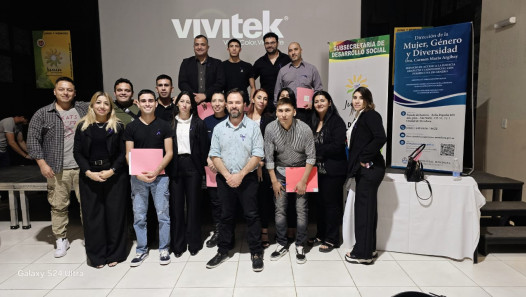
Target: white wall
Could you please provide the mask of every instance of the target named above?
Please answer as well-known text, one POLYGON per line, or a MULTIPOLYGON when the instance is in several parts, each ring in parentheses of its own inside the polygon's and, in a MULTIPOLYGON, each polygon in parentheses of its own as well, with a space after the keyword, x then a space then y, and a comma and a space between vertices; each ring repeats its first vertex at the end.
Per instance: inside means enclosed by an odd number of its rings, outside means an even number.
MULTIPOLYGON (((172 19, 178 19, 183 30, 187 19, 206 19, 213 29, 214 19, 230 19, 237 14, 239 19, 247 20, 253 17, 252 23, 247 25, 257 26, 257 21, 263 23, 263 11, 269 11, 270 25, 276 19, 283 19, 277 27, 283 35, 279 49, 286 53, 288 44, 293 41, 298 41, 302 46, 304 60, 316 65, 322 77, 325 89, 327 85, 328 59, 328 41, 360 38, 360 30, 361 0, 335 0, 328 2, 321 2, 316 0, 294 1, 268 0, 264 1, 170 0, 153 0, 149 1, 137 0, 99 0, 100 23, 104 87, 106 91, 113 92, 113 82, 120 77, 129 78, 134 84, 136 92, 143 88, 153 89, 155 85, 155 77, 164 72, 173 78, 175 88, 174 97, 178 91, 177 87, 178 71, 182 59, 193 55, 193 43, 194 31, 190 29, 187 38, 181 38, 177 35, 172 19)), ((241 59, 253 64, 265 51, 262 42, 261 36, 252 38, 243 35, 242 42, 256 43, 256 45, 242 45, 241 59)), ((219 28, 219 38, 209 38, 210 56, 223 60, 228 58, 225 44, 230 38, 222 38, 222 28, 219 28)), ((246 33, 258 35, 258 30, 252 30, 246 33)))
MULTIPOLYGON (((481 34, 479 68, 476 133, 476 169, 526 182, 526 93, 524 87, 526 83, 526 1, 520 0, 482 0, 481 34), (493 24, 513 16, 517 16, 517 23, 512 26, 498 30, 493 29, 493 24), (508 128, 504 129, 500 126, 503 119, 507 119, 508 128)), ((523 191, 523 200, 526 200, 526 191, 523 191)))

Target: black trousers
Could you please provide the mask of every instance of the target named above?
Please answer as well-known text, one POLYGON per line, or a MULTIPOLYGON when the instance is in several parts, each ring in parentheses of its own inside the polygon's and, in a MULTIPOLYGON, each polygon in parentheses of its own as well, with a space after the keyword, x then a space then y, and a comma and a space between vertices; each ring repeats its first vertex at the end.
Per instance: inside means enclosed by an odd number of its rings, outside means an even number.
POLYGON ((319 192, 316 198, 317 228, 317 233, 316 237, 321 239, 338 247, 340 243, 340 227, 342 223, 343 211, 343 187, 345 182, 346 176, 329 176, 325 174, 319 174, 318 177, 319 192))
POLYGON ((385 168, 376 166, 367 169, 362 167, 355 176, 356 181, 355 204, 355 234, 356 242, 352 252, 357 258, 364 259, 372 259, 372 253, 376 250, 376 237, 377 221, 378 217, 377 212, 377 195, 378 189, 383 179, 385 172, 385 168))
POLYGON ((257 196, 258 186, 257 175, 255 171, 245 176, 239 187, 235 188, 231 188, 226 182, 225 178, 219 174, 217 175, 218 195, 222 202, 222 210, 219 233, 218 252, 223 254, 228 252, 232 248, 235 223, 236 206, 239 201, 243 209, 243 213, 247 226, 247 236, 249 247, 251 253, 262 253, 261 239, 260 235, 261 231, 261 225, 259 217, 257 196))
POLYGON ((217 193, 217 188, 215 187, 209 187, 207 190, 211 208, 212 220, 214 225, 217 226, 219 225, 221 216, 221 211, 222 205, 217 193))
POLYGON ((201 184, 202 186, 202 176, 194 165, 190 157, 178 157, 178 167, 177 178, 170 177, 170 209, 171 231, 171 250, 175 253, 182 253, 187 250, 187 246, 190 251, 198 251, 202 249, 200 209, 202 197, 201 184), (185 214, 185 204, 186 206, 186 217, 185 214))
MULTIPOLYGON (((127 183, 129 185, 128 176, 125 172, 121 172, 114 175, 104 182, 97 182, 90 179, 83 174, 80 174, 79 183, 81 206, 82 211, 86 253, 91 266, 96 266, 114 262, 121 262, 126 260, 127 256, 127 249, 128 233, 126 229, 126 208, 128 196, 126 191, 127 183)), ((99 168, 91 168, 93 172, 102 170, 99 168)))

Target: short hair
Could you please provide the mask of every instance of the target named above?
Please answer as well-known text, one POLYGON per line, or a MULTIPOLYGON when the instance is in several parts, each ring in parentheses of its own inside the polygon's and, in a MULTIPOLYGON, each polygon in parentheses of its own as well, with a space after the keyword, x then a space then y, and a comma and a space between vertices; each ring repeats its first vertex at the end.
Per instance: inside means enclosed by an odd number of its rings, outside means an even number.
POLYGON ((353 93, 353 97, 356 92, 360 93, 362 95, 364 102, 365 100, 366 106, 364 107, 364 111, 373 110, 375 109, 375 105, 373 101, 373 97, 371 91, 366 87, 360 86, 362 87, 358 87, 353 93))
POLYGON ((55 85, 59 83, 61 81, 65 81, 70 83, 73 84, 74 87, 76 87, 75 83, 74 82, 71 78, 64 76, 57 78, 55 82, 55 85))
POLYGON ((272 32, 270 32, 266 33, 263 37, 263 41, 268 38, 275 38, 277 43, 277 41, 279 41, 278 35, 276 33, 272 32))
POLYGON ((160 79, 165 79, 169 80, 171 85, 173 86, 172 78, 169 75, 165 74, 161 74, 158 76, 157 77, 155 81, 157 86, 157 81, 162 80, 160 79))
POLYGON ((156 97, 156 96, 154 92, 152 90, 148 89, 142 89, 138 94, 137 98, 139 99, 142 95, 147 94, 151 94, 155 99, 156 97))
POLYGON ((207 41, 208 44, 208 38, 204 35, 200 34, 198 35, 194 38, 194 42, 196 39, 203 38, 207 41))
MULTIPOLYGON (((237 93, 239 93, 244 99, 244 91, 238 88, 234 88, 230 90, 226 93, 225 100, 226 100, 230 94, 237 93)), ((245 102, 243 99, 243 103, 245 102)))
POLYGON ((114 84, 114 91, 116 91, 116 88, 118 84, 123 83, 129 84, 131 88, 131 92, 133 93, 133 85, 131 81, 125 78, 120 78, 116 80, 114 84))
POLYGON ((278 99, 277 103, 276 108, 280 108, 278 107, 282 105, 287 105, 287 104, 292 106, 295 111, 296 107, 296 101, 289 97, 284 97, 280 99, 278 99))
POLYGON ((227 44, 227 47, 229 47, 231 43, 236 42, 234 43, 238 43, 239 47, 241 47, 241 44, 239 40, 235 38, 231 39, 230 39, 227 44))

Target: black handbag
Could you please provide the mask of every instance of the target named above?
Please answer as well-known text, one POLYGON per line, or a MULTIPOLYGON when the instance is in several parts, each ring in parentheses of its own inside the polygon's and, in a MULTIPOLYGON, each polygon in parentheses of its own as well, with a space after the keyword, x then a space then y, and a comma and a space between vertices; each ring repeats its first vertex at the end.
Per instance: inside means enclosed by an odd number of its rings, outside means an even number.
POLYGON ((406 178, 407 181, 412 182, 419 182, 423 180, 424 180, 424 175, 422 162, 414 159, 421 154, 424 149, 426 145, 425 144, 421 144, 418 148, 413 151, 411 155, 409 155, 407 165, 404 174, 406 178))
POLYGON ((424 178, 424 174, 422 162, 418 160, 420 155, 424 149, 426 145, 422 144, 409 155, 407 165, 404 174, 408 182, 415 182, 415 190, 418 198, 422 200, 429 200, 432 196, 432 189, 430 183, 424 178), (419 196, 416 183, 421 182, 419 181, 423 181, 427 183, 430 193, 429 197, 423 198, 419 196))

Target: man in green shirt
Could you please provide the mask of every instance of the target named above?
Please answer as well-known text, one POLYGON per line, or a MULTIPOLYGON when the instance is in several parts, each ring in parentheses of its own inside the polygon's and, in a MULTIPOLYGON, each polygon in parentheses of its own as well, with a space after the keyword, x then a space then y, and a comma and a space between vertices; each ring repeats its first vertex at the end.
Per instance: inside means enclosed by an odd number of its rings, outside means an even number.
POLYGON ((124 78, 120 78, 115 82, 114 87, 115 98, 114 102, 116 106, 115 111, 117 117, 126 125, 128 124, 139 116, 139 109, 132 98, 133 94, 133 85, 130 80, 124 78))

